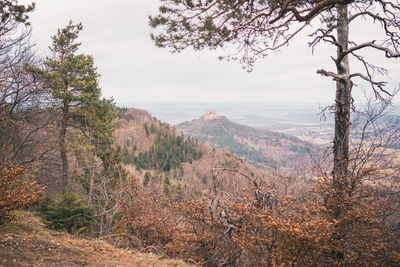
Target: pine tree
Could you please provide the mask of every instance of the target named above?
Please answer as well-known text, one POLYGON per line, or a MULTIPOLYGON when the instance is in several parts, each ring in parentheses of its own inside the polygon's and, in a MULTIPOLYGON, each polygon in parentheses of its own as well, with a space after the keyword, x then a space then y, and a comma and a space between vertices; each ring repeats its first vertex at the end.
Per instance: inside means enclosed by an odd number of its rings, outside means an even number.
POLYGON ((158 15, 150 17, 150 25, 158 30, 150 36, 158 47, 168 47, 174 52, 178 52, 190 47, 199 50, 206 48, 214 49, 225 46, 237 46, 237 50, 225 58, 232 59, 241 58, 241 62, 248 71, 252 70, 255 60, 268 54, 272 51, 278 51, 294 41, 294 37, 304 31, 311 30, 309 45, 314 49, 318 44, 325 43, 332 44, 337 50, 336 57, 332 57, 336 67, 336 72, 319 69, 317 73, 332 78, 336 83, 336 91, 335 104, 331 107, 335 115, 335 131, 333 143, 333 167, 332 174, 336 182, 349 175, 349 146, 350 118, 353 99, 351 94, 353 86, 357 81, 365 82, 371 86, 373 92, 378 99, 386 101, 391 94, 386 88, 387 81, 381 80, 377 73, 386 75, 386 70, 370 62, 367 56, 361 54, 367 49, 380 53, 388 58, 400 58, 400 6, 398 1, 386 1, 382 0, 370 1, 338 0, 305 1, 249 0, 231 1, 223 0, 160 0, 161 4, 158 15), (381 29, 379 35, 373 36, 366 34, 359 41, 351 40, 349 36, 350 29, 356 23, 365 23, 379 25, 381 29), (365 72, 350 72, 350 62, 360 63, 364 68, 365 72))
MULTIPOLYGON (((3 23, 10 19, 11 18, 17 22, 26 23, 24 24, 29 24, 28 18, 29 19, 28 13, 33 11, 35 7, 35 3, 31 3, 25 6, 26 5, 21 5, 16 2, 18 1, 12 0, 4 0, 0 1, 0 22, 3 23)), ((1 31, 2 27, 0 27, 1 31)))
POLYGON ((115 116, 114 107, 112 100, 101 99, 101 90, 98 83, 99 76, 92 56, 77 53, 80 43, 76 41, 79 33, 82 29, 82 23, 74 25, 71 20, 66 27, 58 30, 57 34, 52 37, 52 47, 50 47, 53 57, 47 57, 44 63, 45 70, 40 71, 43 76, 45 84, 49 89, 54 102, 53 106, 59 113, 59 145, 60 155, 62 162, 62 190, 65 191, 69 182, 68 160, 66 148, 67 139, 67 132, 72 126, 86 132, 90 131, 91 136, 97 143, 97 148, 100 144, 109 146, 105 153, 110 153, 110 139, 112 131, 112 120, 115 116))

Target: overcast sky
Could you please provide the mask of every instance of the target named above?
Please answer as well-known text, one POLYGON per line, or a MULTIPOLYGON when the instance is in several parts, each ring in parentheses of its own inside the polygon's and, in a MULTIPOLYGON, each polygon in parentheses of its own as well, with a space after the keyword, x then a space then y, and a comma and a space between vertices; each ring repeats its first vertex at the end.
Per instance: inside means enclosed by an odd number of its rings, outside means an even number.
MULTIPOLYGON (((156 48, 151 41, 149 35, 151 30, 148 24, 148 16, 157 12, 158 0, 36 0, 36 9, 31 15, 31 22, 33 29, 32 41, 36 43, 38 51, 43 55, 49 54, 50 37, 56 33, 57 29, 66 26, 69 20, 83 23, 84 28, 79 38, 82 43, 81 52, 93 55, 101 77, 100 81, 105 97, 113 97, 118 104, 145 102, 213 102, 256 101, 330 103, 334 100, 335 83, 330 79, 317 75, 316 70, 322 68, 334 71, 334 67, 330 59, 335 53, 334 49, 328 46, 317 49, 312 56, 312 50, 307 45, 307 36, 300 36, 291 43, 290 47, 284 49, 276 55, 271 55, 258 61, 252 73, 243 70, 238 62, 218 61, 217 56, 227 54, 222 50, 210 52, 206 50, 198 52, 188 50, 180 54, 170 54, 167 49, 156 48)), ((385 66, 391 71, 390 89, 400 82, 400 62, 392 61, 385 66)), ((360 36, 371 35, 372 28, 364 25, 357 28, 354 34, 360 36)), ((360 85, 355 90, 356 97, 361 97, 364 86, 360 85)), ((383 58, 378 58, 378 62, 385 62, 383 58)), ((32 2, 24 0, 20 3, 32 2)))

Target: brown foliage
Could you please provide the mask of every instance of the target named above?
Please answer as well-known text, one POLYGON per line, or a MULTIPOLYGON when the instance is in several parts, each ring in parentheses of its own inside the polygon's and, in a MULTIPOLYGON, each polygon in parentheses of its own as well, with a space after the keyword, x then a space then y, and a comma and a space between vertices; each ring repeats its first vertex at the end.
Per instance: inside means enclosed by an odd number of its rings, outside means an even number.
POLYGON ((17 166, 13 166, 9 168, 4 167, 0 166, 0 220, 4 218, 10 211, 15 210, 21 210, 26 209, 33 205, 38 204, 42 198, 44 188, 40 186, 35 182, 29 181, 26 177, 28 174, 28 170, 24 168, 17 166))
POLYGON ((365 177, 360 176, 348 177, 338 180, 336 180, 331 177, 324 176, 317 183, 314 190, 320 198, 319 201, 324 210, 320 215, 333 223, 333 228, 331 229, 329 242, 331 254, 332 263, 336 265, 362 265, 393 266, 400 261, 400 247, 398 242, 399 232, 395 225, 389 220, 398 217, 399 212, 398 205, 398 201, 394 196, 390 189, 382 185, 375 185, 366 183, 365 177))
POLYGON ((287 266, 291 265, 314 266, 319 264, 325 266, 351 266, 360 265, 393 266, 400 260, 400 251, 398 242, 399 234, 394 225, 386 220, 398 210, 389 196, 379 189, 363 184, 360 179, 344 179, 334 182, 332 178, 323 176, 315 184, 314 190, 307 198, 293 197, 277 197, 272 190, 257 188, 241 194, 219 198, 211 196, 200 201, 189 199, 178 204, 169 204, 167 199, 145 191, 135 179, 126 188, 126 195, 120 203, 125 228, 142 241, 145 246, 155 246, 170 256, 179 257, 206 266, 287 266))
POLYGON ((310 265, 317 262, 321 262, 322 255, 326 252, 329 238, 329 232, 333 224, 324 218, 320 217, 317 211, 320 207, 311 201, 306 203, 296 198, 269 199, 268 201, 258 199, 250 195, 246 195, 240 202, 236 201, 232 206, 232 210, 235 210, 233 216, 239 218, 242 223, 233 237, 240 247, 248 256, 245 261, 254 266, 264 265, 269 266, 310 265), (266 205, 266 203, 273 201, 274 205, 266 205))
POLYGON ((333 210, 325 207, 319 199, 310 200, 292 199, 283 199, 276 209, 260 209, 254 206, 244 206, 240 204, 237 207, 243 222, 233 238, 245 252, 251 255, 252 265, 282 266, 297 265, 311 266, 318 264, 329 266, 350 266, 363 265, 390 266, 399 260, 398 244, 383 223, 376 205, 361 204, 354 200, 342 204, 343 209, 347 209, 342 215, 335 219, 333 210))
POLYGON ((195 262, 204 266, 220 266, 235 265, 236 260, 240 257, 241 251, 236 242, 232 239, 231 232, 234 226, 226 220, 224 211, 221 205, 215 204, 216 200, 212 195, 209 199, 204 198, 202 201, 188 200, 180 204, 174 205, 176 216, 180 219, 180 223, 176 227, 174 231, 174 237, 172 241, 165 246, 171 255, 195 262))
POLYGON ((160 194, 148 191, 140 185, 138 177, 131 177, 125 187, 125 192, 122 198, 118 199, 122 216, 120 227, 124 231, 131 236, 131 240, 138 240, 139 247, 144 250, 151 250, 164 253, 169 256, 178 257, 194 262, 209 266, 223 265, 229 263, 231 258, 237 258, 238 248, 229 237, 223 237, 226 230, 226 224, 221 220, 220 216, 210 208, 210 202, 205 199, 201 201, 188 200, 179 204, 170 203, 167 198, 160 194))
POLYGON ((120 223, 120 227, 121 231, 125 231, 131 235, 135 240, 139 241, 138 246, 143 249, 154 249, 159 251, 163 249, 163 246, 171 241, 173 237, 172 233, 177 223, 169 208, 166 199, 161 195, 156 194, 158 193, 147 191, 141 187, 138 177, 133 176, 128 178, 124 188, 124 192, 123 196, 117 199, 123 218, 120 223))

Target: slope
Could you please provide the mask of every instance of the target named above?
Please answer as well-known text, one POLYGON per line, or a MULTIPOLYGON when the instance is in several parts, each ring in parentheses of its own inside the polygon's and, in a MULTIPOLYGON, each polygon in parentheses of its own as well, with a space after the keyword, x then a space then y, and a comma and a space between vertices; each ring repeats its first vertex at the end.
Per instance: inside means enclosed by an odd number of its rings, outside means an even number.
POLYGON ((57 232, 45 229, 39 219, 29 212, 18 212, 13 214, 14 218, 13 220, 0 225, 0 266, 122 266, 192 266, 181 261, 177 260, 168 259, 162 256, 125 249, 115 247, 109 243, 100 240, 79 238, 78 236, 73 236, 66 233, 57 232))

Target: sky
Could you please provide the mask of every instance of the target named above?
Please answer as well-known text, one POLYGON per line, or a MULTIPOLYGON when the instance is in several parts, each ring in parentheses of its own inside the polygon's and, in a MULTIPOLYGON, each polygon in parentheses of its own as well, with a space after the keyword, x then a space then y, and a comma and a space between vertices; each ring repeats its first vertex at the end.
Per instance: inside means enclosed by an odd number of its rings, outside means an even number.
MULTIPOLYGON (((82 22, 84 28, 78 39, 82 44, 80 52, 92 55, 101 77, 100 82, 104 97, 113 97, 117 104, 128 106, 133 103, 166 102, 283 102, 332 103, 335 95, 335 84, 331 79, 315 74, 318 69, 334 70, 334 66, 330 57, 336 54, 334 48, 327 46, 318 47, 313 53, 306 43, 311 40, 304 34, 294 39, 290 45, 279 52, 258 60, 252 72, 246 72, 237 61, 218 61, 218 56, 233 52, 228 50, 211 51, 207 50, 199 51, 187 50, 178 54, 171 54, 168 49, 156 48, 149 37, 152 29, 148 25, 148 15, 156 15, 159 0, 36 0, 36 10, 30 15, 32 28, 32 39, 40 56, 49 55, 49 47, 51 43, 51 36, 55 34, 58 28, 64 28, 71 18, 74 23, 82 22)), ((385 62, 384 58, 373 55, 373 59, 387 67, 392 75, 388 85, 390 90, 400 83, 400 65, 398 61, 385 62)), ((370 36, 376 29, 359 25, 352 33, 357 37, 370 36)), ((363 98, 364 90, 369 96, 368 85, 359 84, 353 91, 356 98, 363 98)), ((25 3, 32 2, 25 0, 18 2, 25 3)), ((394 100, 400 103, 400 97, 394 100)))

